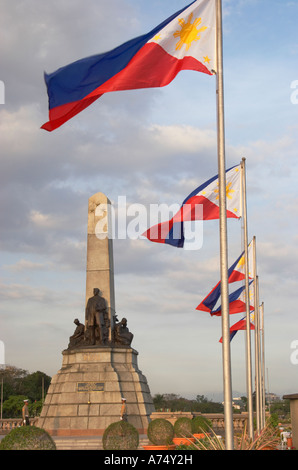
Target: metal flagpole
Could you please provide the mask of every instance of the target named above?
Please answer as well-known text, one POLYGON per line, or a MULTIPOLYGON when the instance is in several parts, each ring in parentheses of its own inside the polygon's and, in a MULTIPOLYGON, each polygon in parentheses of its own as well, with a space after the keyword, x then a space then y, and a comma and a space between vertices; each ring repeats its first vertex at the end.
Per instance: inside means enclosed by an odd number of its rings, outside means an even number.
POLYGON ((258 323, 256 332, 257 336, 256 341, 257 358, 256 358, 258 365, 258 370, 257 368, 258 375, 257 388, 256 392, 258 393, 257 410, 257 414, 259 426, 259 431, 263 430, 262 429, 262 416, 263 412, 262 407, 262 380, 261 359, 261 355, 260 334, 261 326, 260 321, 260 317, 259 294, 259 277, 257 276, 257 299, 258 313, 257 311, 258 317, 258 323))
POLYGON ((253 439, 254 432, 253 421, 253 410, 252 387, 252 371, 251 348, 251 340, 250 317, 250 306, 249 283, 249 270, 248 247, 248 239, 247 216, 246 184, 246 169, 245 158, 243 158, 241 164, 241 169, 242 173, 241 177, 242 187, 243 209, 244 235, 245 268, 245 289, 246 295, 245 299, 246 303, 246 369, 247 391, 247 400, 248 422, 248 433, 250 438, 253 439))
POLYGON ((258 335, 259 329, 259 310, 258 287, 258 278, 256 270, 256 240, 254 236, 253 254, 254 252, 254 306, 255 334, 255 392, 256 414, 256 423, 258 434, 260 431, 260 413, 259 392, 259 333, 258 335))
POLYGON ((225 431, 225 446, 226 450, 233 450, 234 446, 232 391, 230 344, 229 294, 228 287, 228 257, 227 234, 226 201, 226 179, 225 156, 224 106, 223 73, 223 43, 222 20, 222 4, 221 0, 216 0, 217 14, 217 134, 218 156, 219 201, 220 215, 220 257, 221 279, 222 322, 222 340, 223 362, 224 407, 225 431))
POLYGON ((262 383, 261 381, 262 397, 262 430, 265 426, 266 421, 265 416, 265 360, 264 339, 264 303, 263 301, 260 308, 261 314, 261 353, 262 357, 261 362, 262 363, 261 367, 262 371, 261 377, 262 383))

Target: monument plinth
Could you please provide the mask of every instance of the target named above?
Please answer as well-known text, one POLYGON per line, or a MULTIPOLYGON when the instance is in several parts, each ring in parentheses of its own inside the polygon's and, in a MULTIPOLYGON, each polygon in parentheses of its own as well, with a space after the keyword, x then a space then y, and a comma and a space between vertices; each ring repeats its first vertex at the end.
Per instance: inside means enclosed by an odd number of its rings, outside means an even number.
POLYGON ((63 351, 62 367, 52 379, 39 420, 39 426, 47 430, 50 434, 67 436, 76 435, 102 435, 107 426, 113 422, 120 420, 122 397, 126 399, 126 420, 136 427, 140 433, 145 433, 154 407, 147 380, 138 367, 137 352, 131 346, 133 335, 128 328, 126 317, 119 321, 115 312, 113 257, 112 238, 108 236, 111 230, 110 201, 101 193, 97 193, 89 199, 87 257, 85 324, 81 323, 77 317, 74 321, 76 327, 74 333, 69 339, 68 348, 63 351))
POLYGON ((107 426, 113 422, 120 420, 121 404, 121 398, 125 396, 127 405, 127 421, 135 426, 141 434, 145 433, 147 428, 150 414, 154 411, 150 391, 146 379, 138 368, 137 359, 138 354, 133 348, 90 347, 63 351, 62 369, 53 377, 46 398, 39 421, 39 426, 45 429, 52 435, 72 436, 77 435, 102 435, 107 426))

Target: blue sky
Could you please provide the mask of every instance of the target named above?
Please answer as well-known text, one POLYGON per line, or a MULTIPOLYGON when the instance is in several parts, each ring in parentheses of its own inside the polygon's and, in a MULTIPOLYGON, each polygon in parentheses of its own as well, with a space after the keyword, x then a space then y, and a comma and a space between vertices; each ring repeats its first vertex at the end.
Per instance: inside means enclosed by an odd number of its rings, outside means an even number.
MULTIPOLYGON (((103 192, 115 203, 120 196, 126 196, 128 204, 181 203, 192 190, 217 173, 215 78, 185 70, 166 88, 115 93, 104 96, 81 114, 52 134, 39 129, 47 119, 47 100, 43 74, 82 57, 108 50, 151 29, 187 3, 179 0, 116 0, 104 1, 54 0, 50 2, 2 0, 0 21, 1 79, 5 85, 5 104, 0 105, 1 174, 0 299, 0 339, 5 343, 5 362, 32 371, 41 370, 53 376, 61 366, 61 353, 73 331, 73 318, 84 319, 87 217, 88 197, 99 191, 103 192)), ((298 339, 296 304, 298 252, 297 141, 298 106, 291 102, 291 83, 298 78, 297 2, 280 0, 224 0, 224 70, 227 167, 236 164, 245 156, 247 165, 248 219, 249 238, 256 236, 260 297, 265 307, 265 330, 266 364, 270 391, 280 395, 297 392, 297 366, 291 363, 291 343, 298 339)), ((133 346, 139 353, 139 366, 148 380, 152 393, 204 394, 211 396, 222 391, 221 325, 219 319, 197 312, 195 308, 219 280, 219 247, 218 220, 204 223, 204 246, 196 252, 175 249, 141 240, 114 240, 116 307, 118 315, 127 317, 129 327, 135 336, 133 346)), ((231 344, 233 389, 245 394, 245 333, 239 332, 231 344)), ((241 222, 228 221, 229 264, 241 253, 241 222)), ((231 323, 238 321, 242 315, 235 315, 231 323)))

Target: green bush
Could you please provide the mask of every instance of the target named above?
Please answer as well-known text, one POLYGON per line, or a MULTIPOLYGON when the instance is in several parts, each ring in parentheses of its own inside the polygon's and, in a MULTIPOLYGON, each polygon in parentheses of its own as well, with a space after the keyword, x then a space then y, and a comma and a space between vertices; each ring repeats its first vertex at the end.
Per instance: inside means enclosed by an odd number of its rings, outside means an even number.
POLYGON ((103 446, 104 450, 137 450, 139 443, 139 436, 138 432, 134 426, 129 423, 125 421, 119 421, 109 425, 106 429, 103 435, 103 446))
POLYGON ((172 444, 173 439, 174 435, 174 427, 170 422, 162 418, 158 418, 153 420, 149 423, 147 431, 147 435, 151 443, 155 445, 168 445, 172 444))
POLYGON ((211 422, 204 417, 202 416, 197 416, 193 418, 191 422, 192 426, 192 433, 195 434, 206 432, 208 432, 212 426, 211 422))
POLYGON ((56 446, 55 443, 49 434, 43 429, 33 426, 22 426, 14 429, 8 434, 3 438, 0 444, 0 450, 56 450, 56 446))
POLYGON ((192 420, 189 418, 185 417, 181 417, 176 420, 174 424, 174 432, 176 437, 190 437, 192 434, 192 420))

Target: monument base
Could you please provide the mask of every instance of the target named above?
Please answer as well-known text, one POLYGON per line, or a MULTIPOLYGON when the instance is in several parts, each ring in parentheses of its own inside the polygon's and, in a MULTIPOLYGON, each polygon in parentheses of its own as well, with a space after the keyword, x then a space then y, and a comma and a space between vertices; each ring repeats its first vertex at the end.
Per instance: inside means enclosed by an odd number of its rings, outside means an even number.
POLYGON ((63 358, 62 367, 52 379, 39 420, 38 426, 46 430, 53 436, 89 436, 102 435, 107 427, 112 423, 120 420, 121 402, 122 397, 126 398, 127 410, 127 421, 135 427, 141 435, 146 433, 151 414, 155 410, 146 378, 138 368, 137 359, 138 352, 130 347, 91 347, 63 350, 63 358))

